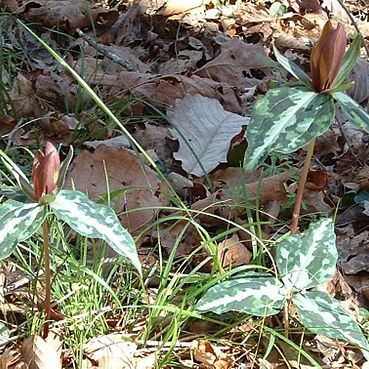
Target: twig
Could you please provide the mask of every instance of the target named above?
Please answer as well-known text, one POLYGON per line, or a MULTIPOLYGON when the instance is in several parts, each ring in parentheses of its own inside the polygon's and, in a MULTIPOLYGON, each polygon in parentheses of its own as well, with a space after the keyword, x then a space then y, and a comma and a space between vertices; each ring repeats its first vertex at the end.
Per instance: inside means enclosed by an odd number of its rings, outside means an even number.
MULTIPOLYGON (((352 24, 358 33, 359 34, 362 36, 362 34, 359 28, 355 19, 352 15, 349 10, 343 2, 342 0, 337 0, 337 1, 348 16, 352 24)), ((366 53, 369 58, 369 49, 365 42, 363 42, 366 53)))
POLYGON ((108 46, 103 45, 99 44, 92 38, 86 35, 81 29, 77 28, 76 31, 78 35, 82 38, 91 46, 101 53, 105 55, 114 62, 120 65, 129 71, 137 71, 137 70, 131 63, 126 60, 123 59, 110 51, 108 46))

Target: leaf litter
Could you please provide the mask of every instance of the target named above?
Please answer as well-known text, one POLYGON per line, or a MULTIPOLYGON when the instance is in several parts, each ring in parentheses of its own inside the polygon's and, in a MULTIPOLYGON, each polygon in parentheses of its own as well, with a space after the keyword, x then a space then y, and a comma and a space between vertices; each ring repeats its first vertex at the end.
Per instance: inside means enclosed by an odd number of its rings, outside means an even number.
MULTIPOLYGON (((274 84, 293 79, 282 70, 274 60, 271 45, 273 41, 281 52, 307 70, 309 52, 327 18, 325 10, 343 22, 348 31, 354 31, 347 14, 337 0, 267 1, 154 1, 124 2, 118 6, 112 2, 38 0, 34 1, 4 0, 1 5, 2 43, 5 52, 26 54, 27 58, 14 59, 12 68, 2 71, 6 97, 0 118, 0 129, 7 147, 36 146, 46 138, 62 145, 62 152, 70 143, 79 147, 68 176, 67 185, 86 192, 94 199, 105 201, 109 198, 121 221, 137 239, 140 256, 155 268, 160 258, 152 252, 160 244, 168 256, 175 250, 176 261, 191 256, 185 272, 204 264, 208 272, 212 269, 208 248, 204 254, 203 239, 194 225, 180 218, 186 212, 172 207, 174 194, 161 176, 148 165, 129 140, 112 125, 66 72, 62 70, 16 22, 16 17, 34 24, 35 30, 71 64, 114 110, 140 144, 151 154, 182 200, 196 214, 194 221, 213 235, 235 225, 239 226, 237 233, 220 238, 216 245, 222 267, 228 270, 253 263, 252 239, 249 235, 247 206, 257 207, 267 221, 262 237, 273 240, 286 231, 280 225, 289 219, 291 212, 289 201, 295 192, 297 176, 304 158, 300 151, 290 155, 287 162, 279 159, 278 166, 246 175, 240 166, 245 148, 245 134, 253 104, 274 84)), ((338 228, 339 271, 351 290, 343 299, 352 299, 353 306, 368 307, 369 295, 367 259, 368 185, 368 140, 365 133, 351 126, 342 115, 318 141, 312 171, 324 174, 312 175, 305 196, 304 218, 313 213, 332 214, 339 205, 338 228)), ((279 341, 279 350, 272 349, 270 360, 230 345, 225 354, 209 341, 195 341, 191 348, 175 350, 178 360, 192 367, 237 368, 256 360, 264 367, 280 366, 283 355, 293 367, 306 367, 279 341)), ((120 334, 108 332, 105 336, 92 338, 84 350, 86 367, 112 368, 123 367, 123 355, 113 353, 121 350, 131 355, 131 367, 154 367, 162 351, 155 355, 145 348, 141 359, 147 358, 146 364, 139 365, 136 356, 140 349, 131 341, 124 340, 120 334), (111 339, 115 342, 108 351, 103 343, 111 339), (98 344, 96 357, 91 347, 98 344)), ((62 355, 38 335, 25 338, 20 350, 21 358, 6 351, 2 355, 4 367, 57 368, 69 362, 66 346, 62 355)), ((347 347, 311 335, 303 347, 327 366, 354 368, 361 362, 347 347), (322 346, 330 346, 332 351, 328 355, 322 346)), ((366 57, 363 53, 349 79, 355 82, 349 93, 358 103, 367 104, 368 95, 368 69, 366 57)), ((5 294, 5 302, 17 316, 16 323, 24 319, 20 301, 34 302, 28 291, 5 294)), ((369 27, 361 2, 346 2, 367 42, 369 27)), ((340 294, 338 286, 331 291, 331 295, 340 294)), ((184 332, 179 339, 189 339, 184 332)))

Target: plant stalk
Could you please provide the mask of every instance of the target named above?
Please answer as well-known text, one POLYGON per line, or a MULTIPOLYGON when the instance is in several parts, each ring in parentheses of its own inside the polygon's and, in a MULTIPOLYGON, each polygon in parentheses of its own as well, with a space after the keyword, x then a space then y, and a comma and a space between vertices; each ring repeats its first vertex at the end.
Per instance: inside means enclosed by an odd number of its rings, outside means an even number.
POLYGON ((291 233, 295 235, 298 231, 298 226, 300 213, 303 199, 303 195, 312 159, 314 151, 315 143, 316 139, 314 138, 309 144, 307 150, 306 157, 305 157, 303 169, 299 179, 298 187, 297 191, 295 204, 294 206, 291 224, 291 233))
POLYGON ((49 226, 46 218, 43 223, 43 237, 44 253, 45 275, 45 296, 44 307, 46 315, 46 322, 44 326, 43 336, 46 338, 48 334, 49 330, 49 321, 51 317, 51 274, 50 261, 49 238, 49 226))

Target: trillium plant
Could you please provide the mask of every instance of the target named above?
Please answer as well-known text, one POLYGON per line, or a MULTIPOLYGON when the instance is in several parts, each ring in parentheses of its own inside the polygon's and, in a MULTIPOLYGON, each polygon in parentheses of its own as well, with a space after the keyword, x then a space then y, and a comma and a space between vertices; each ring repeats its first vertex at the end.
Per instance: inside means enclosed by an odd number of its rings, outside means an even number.
POLYGON ((285 323, 288 319, 289 311, 295 316, 297 311, 298 318, 305 327, 312 332, 332 338, 344 340, 357 345, 361 348, 365 357, 369 359, 369 348, 367 340, 360 327, 338 301, 330 297, 327 293, 316 290, 317 286, 331 280, 335 271, 338 256, 335 241, 334 225, 331 219, 326 218, 312 224, 304 233, 284 237, 277 242, 276 249, 276 263, 277 271, 276 275, 265 273, 245 273, 225 280, 210 288, 198 302, 195 309, 200 312, 213 312, 219 314, 231 311, 241 312, 263 317, 277 314, 283 310, 285 311, 285 323), (291 309, 293 305, 297 309, 291 309))
MULTIPOLYGON (((72 147, 64 161, 61 165, 58 152, 51 142, 46 142, 44 151, 39 151, 35 154, 32 171, 32 178, 33 186, 21 170, 5 153, 0 150, 0 156, 6 166, 16 179, 19 186, 26 196, 28 201, 22 202, 10 199, 1 204, 0 209, 0 260, 8 257, 19 243, 26 240, 42 228, 43 249, 45 266, 45 303, 46 319, 50 320, 51 312, 50 302, 51 298, 51 274, 49 250, 49 230, 50 218, 54 217, 67 224, 76 232, 86 237, 102 239, 108 243, 117 253, 126 257, 141 274, 141 268, 134 241, 128 231, 123 228, 114 212, 110 207, 93 202, 82 192, 62 189, 64 183, 67 170, 73 155, 72 147)), ((44 335, 47 335, 47 323, 44 329, 44 335)))
POLYGON ((279 153, 286 154, 291 153, 307 145, 307 152, 303 170, 300 178, 291 225, 291 232, 296 233, 298 229, 298 221, 304 189, 314 150, 315 140, 328 129, 336 114, 336 103, 352 123, 369 133, 369 115, 360 105, 347 95, 344 91, 353 86, 346 81, 355 64, 360 51, 362 39, 360 35, 355 36, 346 54, 347 37, 343 25, 338 23, 337 28, 333 28, 332 24, 329 20, 323 28, 321 36, 312 50, 310 59, 311 73, 311 78, 298 66, 286 58, 274 48, 275 55, 279 63, 299 81, 286 84, 268 91, 266 95, 255 104, 247 132, 248 147, 245 154, 244 163, 245 170, 252 171, 271 153, 279 153))

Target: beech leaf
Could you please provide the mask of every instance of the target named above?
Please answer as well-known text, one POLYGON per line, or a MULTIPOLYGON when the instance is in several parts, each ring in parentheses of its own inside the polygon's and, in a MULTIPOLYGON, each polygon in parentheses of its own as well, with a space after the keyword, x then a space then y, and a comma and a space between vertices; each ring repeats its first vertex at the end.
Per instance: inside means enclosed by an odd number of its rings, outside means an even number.
POLYGON ((174 154, 175 159, 182 161, 182 168, 189 173, 197 176, 201 176, 207 174, 218 166, 219 163, 227 162, 227 155, 232 138, 241 132, 242 127, 248 124, 250 118, 241 116, 224 110, 222 106, 217 100, 197 95, 192 96, 186 95, 183 99, 177 100, 173 109, 168 111, 168 118, 173 127, 171 131, 174 137, 178 139, 179 143, 179 148, 178 152, 174 154))

